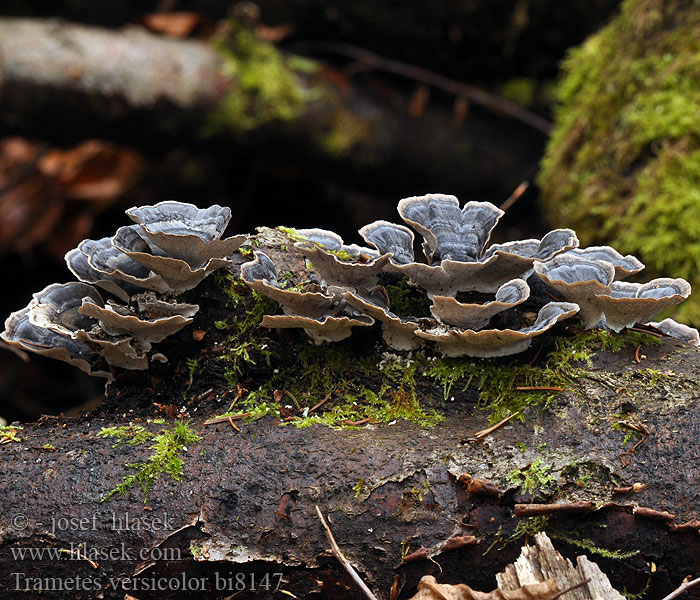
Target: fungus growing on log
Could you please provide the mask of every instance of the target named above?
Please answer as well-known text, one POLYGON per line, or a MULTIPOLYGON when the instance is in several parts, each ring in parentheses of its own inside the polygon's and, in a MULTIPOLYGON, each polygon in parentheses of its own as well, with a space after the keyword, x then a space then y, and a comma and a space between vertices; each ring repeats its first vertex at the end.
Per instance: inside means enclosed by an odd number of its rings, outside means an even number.
MULTIPOLYGON (((148 368, 152 344, 159 342, 191 323, 200 306, 173 300, 173 296, 195 286, 214 270, 231 264, 231 255, 247 238, 243 235, 220 239, 230 218, 230 209, 216 206, 201 210, 190 204, 163 202, 155 206, 129 209, 128 213, 138 224, 120 228, 115 236, 83 241, 66 255, 67 268, 81 281, 50 285, 36 294, 26 308, 9 316, 1 339, 25 350, 50 356, 73 364, 90 374, 113 379, 113 374, 107 366, 140 370, 148 368), (123 303, 104 298, 91 284, 97 285, 123 303)), ((150 358, 161 362, 168 359, 156 351, 150 358)))

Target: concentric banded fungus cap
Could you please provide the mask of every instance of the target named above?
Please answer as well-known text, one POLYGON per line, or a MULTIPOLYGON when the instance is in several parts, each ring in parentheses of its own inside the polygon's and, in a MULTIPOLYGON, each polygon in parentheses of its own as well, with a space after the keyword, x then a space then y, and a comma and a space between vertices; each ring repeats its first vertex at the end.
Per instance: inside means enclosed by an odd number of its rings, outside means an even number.
POLYGON ((156 343, 175 333, 192 322, 193 318, 187 318, 179 314, 155 319, 144 319, 130 312, 126 307, 122 307, 109 303, 101 306, 87 297, 80 309, 80 313, 98 319, 104 331, 110 335, 129 335, 138 340, 145 350, 150 350, 151 343, 156 343))
POLYGON ((697 329, 678 323, 674 319, 667 318, 659 322, 652 322, 648 323, 671 337, 675 338, 690 345, 696 346, 700 346, 700 334, 697 329))
POLYGON ((508 242, 501 244, 492 244, 483 255, 482 260, 486 259, 496 253, 501 254, 503 258, 512 256, 511 260, 520 259, 523 266, 531 267, 534 260, 546 261, 559 254, 577 247, 579 242, 575 232, 570 229, 556 229, 547 233, 541 240, 531 239, 508 242))
POLYGON ((618 332, 637 323, 646 323, 657 314, 667 308, 683 301, 690 295, 691 287, 689 283, 683 279, 659 278, 644 284, 620 282, 613 282, 608 292, 596 294, 596 297, 605 315, 606 325, 611 329, 618 332))
POLYGON ((426 340, 435 342, 437 350, 447 356, 463 356, 490 357, 505 356, 522 352, 529 347, 534 337, 538 336, 553 327, 557 322, 572 316, 578 312, 578 305, 573 303, 557 302, 551 302, 540 309, 536 321, 532 326, 519 330, 497 330, 489 329, 478 331, 457 329, 441 326, 426 331, 420 330, 416 331, 416 335, 426 340))
POLYGON ((0 334, 0 338, 9 344, 16 346, 24 350, 43 355, 66 362, 79 368, 90 375, 104 377, 112 382, 113 378, 103 359, 82 342, 32 324, 29 319, 30 308, 27 307, 19 311, 12 313, 5 322, 5 330, 0 334))
POLYGON ((539 278, 558 292, 568 301, 574 302, 580 306, 580 316, 584 319, 584 328, 590 328, 597 324, 603 318, 603 311, 595 294, 608 293, 615 276, 615 269, 612 264, 602 261, 595 261, 565 253, 556 256, 545 262, 535 261, 534 270, 539 278))
POLYGON ((29 306, 29 319, 32 324, 65 336, 70 336, 79 329, 89 330, 96 324, 96 320, 79 312, 84 298, 88 298, 97 303, 103 304, 104 302, 98 291, 90 285, 80 282, 69 282, 64 284, 51 284, 39 292, 33 294, 33 299, 29 306))
POLYGON ((392 253, 391 262, 400 265, 413 263, 415 259, 413 246, 414 240, 414 235, 412 231, 405 226, 395 224, 382 220, 378 220, 361 228, 359 232, 362 238, 370 245, 378 250, 380 254, 392 253))
POLYGON ((189 263, 182 259, 153 253, 154 251, 163 252, 158 248, 153 248, 139 235, 139 225, 121 227, 110 241, 118 250, 155 273, 158 277, 152 277, 141 284, 144 288, 165 292, 181 292, 194 288, 214 270, 227 266, 231 261, 227 258, 211 258, 202 267, 192 268, 189 263), (155 283, 162 279, 163 283, 155 283))
POLYGON ((422 325, 432 321, 428 319, 404 319, 391 312, 386 304, 374 296, 370 298, 361 296, 352 292, 344 292, 343 297, 347 303, 363 313, 381 322, 383 340, 392 348, 405 351, 417 349, 423 345, 423 341, 415 335, 415 331, 422 325))
POLYGON ((429 194, 424 196, 405 198, 398 203, 398 211, 403 220, 417 230, 424 238, 428 249, 426 255, 430 263, 437 257, 441 260, 450 259, 463 262, 477 261, 489 239, 491 232, 504 212, 489 202, 469 202, 461 209, 457 198, 451 195, 429 194))
POLYGON ((319 286, 308 286, 309 291, 303 290, 282 289, 277 283, 277 275, 274 265, 267 255, 261 252, 256 252, 254 261, 244 263, 241 267, 241 276, 247 285, 257 292, 278 302, 286 315, 294 315, 320 319, 325 316, 334 316, 341 312, 342 308, 333 295, 328 295, 316 290, 319 286))
POLYGON ((623 256, 616 250, 609 246, 594 246, 586 248, 575 248, 567 251, 566 254, 583 257, 592 260, 601 260, 611 263, 615 268, 615 279, 619 280, 639 272, 645 268, 644 264, 632 255, 623 256))
MULTIPOLYGON (((99 281, 111 280, 125 292, 115 294, 121 299, 127 301, 124 296, 127 291, 135 289, 139 290, 148 289, 163 292, 168 291, 168 286, 161 278, 153 273, 145 266, 135 261, 113 245, 111 238, 103 238, 99 240, 82 240, 77 249, 67 253, 66 258, 69 268, 79 277, 93 278, 96 272, 99 281), (89 269, 85 269, 79 254, 85 255, 89 269)), ((145 247, 145 243, 134 230, 133 234, 145 247)), ((114 293, 117 290, 108 289, 114 293)))
POLYGON ((530 292, 529 287, 523 279, 514 279, 502 285, 497 291, 495 300, 485 304, 463 303, 458 302, 455 297, 439 296, 433 296, 433 304, 430 309, 433 316, 442 322, 457 327, 476 330, 485 327, 493 316, 501 312, 524 302, 529 296, 530 292))
POLYGON ((390 255, 386 254, 372 259, 367 263, 342 261, 335 255, 324 250, 319 245, 296 244, 297 248, 312 262, 314 270, 327 286, 332 286, 347 289, 355 289, 372 290, 377 284, 379 276, 384 267, 389 261, 390 255))
POLYGON ((320 319, 294 315, 264 315, 261 325, 270 328, 303 328, 306 333, 315 344, 340 341, 350 336, 352 332, 352 327, 359 326, 370 326, 374 324, 374 320, 370 317, 326 316, 320 319))
POLYGON ((202 268, 213 258, 229 258, 248 238, 244 235, 238 235, 222 240, 221 238, 231 217, 230 208, 213 205, 205 209, 200 209, 192 204, 173 201, 166 201, 153 205, 127 209, 126 214, 140 226, 145 236, 167 256, 184 260, 194 269, 202 268))
POLYGON ((92 268, 89 264, 87 256, 76 247, 65 255, 65 260, 68 268, 79 281, 91 284, 97 285, 106 291, 114 295, 124 302, 128 302, 131 295, 139 292, 142 288, 130 284, 99 272, 92 268))

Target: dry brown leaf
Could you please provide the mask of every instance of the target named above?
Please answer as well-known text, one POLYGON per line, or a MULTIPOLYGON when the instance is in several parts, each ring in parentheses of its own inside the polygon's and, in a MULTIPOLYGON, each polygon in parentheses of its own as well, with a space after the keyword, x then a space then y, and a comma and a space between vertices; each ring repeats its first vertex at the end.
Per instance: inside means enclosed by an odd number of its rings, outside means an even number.
POLYGON ((488 593, 476 591, 464 584, 439 584, 433 576, 424 576, 418 584, 418 593, 410 600, 550 600, 560 592, 555 579, 549 579, 541 583, 526 585, 517 590, 512 591, 496 590, 488 593))
POLYGON ((51 149, 17 137, 0 140, 0 252, 11 251, 25 253, 43 244, 49 252, 61 257, 82 239, 88 237, 96 215, 118 200, 136 184, 145 170, 145 160, 136 152, 97 140, 86 141, 71 149, 51 149))
POLYGON ((185 38, 189 37, 194 33, 203 29, 210 29, 212 26, 211 21, 205 16, 199 13, 181 11, 183 12, 153 13, 145 15, 141 20, 144 26, 150 30, 168 36, 178 38, 185 38))

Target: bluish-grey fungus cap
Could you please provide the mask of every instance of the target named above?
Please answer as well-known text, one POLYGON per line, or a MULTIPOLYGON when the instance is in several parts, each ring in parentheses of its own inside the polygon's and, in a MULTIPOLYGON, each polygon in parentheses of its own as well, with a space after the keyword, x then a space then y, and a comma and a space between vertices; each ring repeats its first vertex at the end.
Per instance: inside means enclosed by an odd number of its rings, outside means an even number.
POLYGON ((559 293, 568 301, 576 303, 580 306, 579 315, 583 318, 585 328, 591 328, 601 321, 603 317, 603 309, 595 295, 608 293, 615 276, 615 269, 613 265, 605 261, 591 260, 585 258, 564 253, 560 254, 545 262, 535 261, 533 267, 535 272, 540 279, 559 293))
POLYGON ((428 250, 426 258, 432 263, 437 259, 442 260, 449 259, 462 262, 472 262, 478 260, 488 242, 491 232, 504 212, 489 202, 467 202, 461 210, 458 199, 452 195, 429 194, 424 196, 405 198, 398 203, 398 212, 404 221, 419 232, 424 237, 428 250))
POLYGON ((90 298, 93 302, 104 305, 104 301, 98 291, 90 285, 80 282, 69 282, 64 284, 51 284, 39 292, 33 294, 33 299, 29 305, 29 319, 32 324, 53 331, 62 335, 70 336, 76 331, 81 329, 88 330, 97 324, 96 320, 79 312, 84 298, 90 298))
POLYGON ((31 352, 66 362, 79 368, 90 375, 104 377, 111 381, 113 377, 104 360, 83 342, 33 324, 29 319, 30 306, 10 314, 5 323, 5 330, 0 334, 0 338, 9 344, 31 352))
POLYGON ((414 242, 414 234, 409 228, 382 220, 378 220, 361 228, 359 232, 364 241, 374 248, 381 254, 392 253, 390 261, 395 264, 401 265, 413 263, 415 259, 413 246, 414 242))
POLYGON ((319 319, 295 315, 264 315, 261 325, 268 328, 302 328, 313 343, 317 344, 340 341, 350 336, 352 332, 352 327, 361 326, 370 326, 374 324, 374 320, 370 317, 362 316, 353 317, 347 316, 325 316, 319 319))
POLYGON ((700 346, 700 334, 697 329, 681 324, 670 318, 666 318, 660 322, 651 322, 647 324, 655 327, 667 335, 693 346, 700 346))
POLYGON ((444 355, 455 357, 459 356, 492 357, 505 356, 522 352, 530 346, 533 339, 552 328, 557 322, 575 315, 579 309, 578 305, 574 303, 558 302, 551 302, 540 309, 536 321, 532 326, 518 330, 504 329, 506 330, 486 329, 478 331, 457 329, 442 325, 426 330, 417 330, 416 335, 426 340, 435 342, 437 350, 444 355))
POLYGON ((159 247, 155 248, 142 238, 138 231, 138 226, 125 226, 120 228, 110 242, 120 251, 158 276, 147 279, 141 285, 145 288, 163 292, 181 292, 194 288, 213 271, 231 264, 229 258, 210 258, 202 267, 194 268, 185 260, 162 255, 163 251, 159 247))
POLYGON ((529 298, 530 288, 523 279, 514 279, 502 285, 496 293, 495 300, 484 304, 466 303, 458 302, 455 297, 443 296, 433 296, 433 304, 430 309, 433 316, 440 321, 449 325, 465 329, 477 330, 487 326, 491 318, 497 314, 520 304, 529 298))
POLYGON ((296 244, 297 248, 311 261, 314 270, 326 286, 350 289, 372 290, 377 284, 380 274, 390 259, 390 254, 385 254, 371 259, 367 262, 343 261, 334 254, 325 250, 318 245, 296 244))
POLYGON ((533 239, 521 240, 492 245, 484 252, 483 260, 496 253, 507 255, 512 255, 529 260, 530 267, 534 260, 546 261, 559 254, 577 247, 579 242, 575 232, 570 229, 556 229, 549 232, 541 239, 533 239))
POLYGON ((620 280, 631 275, 639 272, 645 268, 644 264, 632 255, 622 255, 616 250, 609 246, 593 246, 586 248, 575 248, 567 251, 566 254, 582 257, 591 260, 600 260, 611 263, 615 268, 615 280, 620 280))
POLYGON ((318 287, 313 285, 298 289, 285 289, 280 287, 277 281, 277 276, 274 264, 267 255, 261 252, 255 252, 255 260, 245 263, 241 267, 241 276, 246 284, 255 291, 277 302, 286 315, 296 315, 319 319, 325 316, 336 316, 342 311, 343 305, 335 295, 321 292, 318 287))
POLYGON ((388 303, 381 301, 376 294, 370 297, 364 297, 355 292, 348 291, 342 295, 349 305, 357 309, 360 313, 365 314, 382 323, 382 336, 387 345, 393 349, 405 351, 417 349, 424 345, 423 340, 415 336, 415 332, 421 325, 425 326, 429 323, 435 324, 431 319, 402 318, 389 310, 388 303))
POLYGON ((649 321, 657 314, 665 309, 682 302, 690 295, 691 287, 689 283, 683 279, 659 278, 644 284, 620 282, 613 282, 608 292, 596 294, 596 298, 604 312, 606 325, 617 333, 626 327, 632 327, 636 323, 645 323, 649 321))
POLYGON ((128 302, 131 296, 143 291, 143 288, 126 282, 112 275, 108 275, 99 272, 92 268, 88 261, 88 257, 77 248, 66 253, 65 260, 68 268, 79 281, 99 286, 99 287, 123 301, 128 302))
POLYGON ((204 267, 213 258, 223 259, 231 256, 246 240, 248 236, 242 235, 221 239, 231 217, 230 208, 214 205, 202 210, 192 204, 173 201, 164 201, 152 206, 133 207, 125 213, 141 227, 144 235, 150 242, 161 250, 163 255, 183 260, 194 270, 204 267))

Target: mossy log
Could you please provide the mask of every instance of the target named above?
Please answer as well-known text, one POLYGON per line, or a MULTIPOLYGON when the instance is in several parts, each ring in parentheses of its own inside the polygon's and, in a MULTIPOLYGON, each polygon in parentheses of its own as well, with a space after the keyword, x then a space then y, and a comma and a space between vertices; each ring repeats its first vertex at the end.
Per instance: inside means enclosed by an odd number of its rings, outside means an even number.
MULTIPOLYGON (((190 293, 202 307, 193 325, 159 345, 170 361, 141 372, 119 372, 99 410, 78 418, 47 417, 21 428, 0 430, 3 467, 0 473, 0 586, 3 598, 27 598, 27 589, 46 598, 283 598, 282 589, 300 598, 362 598, 330 553, 314 507, 321 507, 341 548, 379 598, 410 598, 421 576, 435 574, 441 582, 463 582, 476 589, 493 590, 495 574, 516 558, 529 535, 544 529, 568 557, 585 551, 610 577, 615 588, 659 599, 696 570, 700 553, 699 394, 700 351, 665 339, 659 344, 641 345, 646 336, 628 337, 633 343, 615 352, 599 350, 601 340, 622 341, 624 336, 579 333, 561 327, 526 353, 509 360, 443 359, 427 351, 400 356, 387 353, 377 330, 367 328, 337 345, 311 347, 302 333, 277 334, 258 327, 264 311, 275 310, 231 276, 215 276, 190 293), (519 409, 521 414, 489 433, 476 436, 497 417, 519 409), (592 363, 565 361, 560 352, 592 363)), ((299 257, 289 250, 287 268, 298 269, 299 257)))

